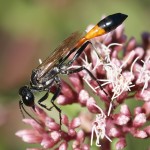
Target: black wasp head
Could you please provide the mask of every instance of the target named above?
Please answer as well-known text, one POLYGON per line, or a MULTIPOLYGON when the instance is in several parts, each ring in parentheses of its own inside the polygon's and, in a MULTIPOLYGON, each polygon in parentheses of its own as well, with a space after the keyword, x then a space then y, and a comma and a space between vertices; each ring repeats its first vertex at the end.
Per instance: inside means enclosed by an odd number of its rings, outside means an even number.
POLYGON ((24 86, 19 89, 19 94, 22 98, 23 105, 24 103, 26 106, 33 107, 34 105, 34 96, 31 90, 28 86, 24 86))

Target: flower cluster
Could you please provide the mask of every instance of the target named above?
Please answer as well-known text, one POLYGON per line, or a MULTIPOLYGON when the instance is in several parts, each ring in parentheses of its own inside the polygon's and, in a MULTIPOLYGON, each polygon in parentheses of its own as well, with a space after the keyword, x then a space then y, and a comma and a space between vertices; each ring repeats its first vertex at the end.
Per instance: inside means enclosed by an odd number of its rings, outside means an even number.
POLYGON ((62 127, 60 130, 60 125, 56 123, 52 117, 48 117, 41 109, 36 106, 36 110, 35 112, 39 119, 40 124, 32 119, 23 119, 25 123, 29 124, 34 128, 31 130, 25 130, 19 131, 15 134, 22 138, 24 142, 33 143, 40 143, 44 149, 53 148, 60 150, 66 150, 70 147, 75 150, 88 150, 92 145, 101 146, 101 149, 110 149, 110 145, 113 138, 118 138, 116 145, 117 150, 123 149, 127 145, 126 140, 126 134, 130 133, 134 137, 143 139, 150 137, 150 126, 146 125, 150 118, 150 33, 142 33, 142 44, 138 45, 135 38, 131 38, 127 43, 124 33, 124 27, 120 26, 113 32, 105 36, 98 37, 91 40, 92 44, 87 47, 84 52, 74 63, 69 69, 73 69, 79 66, 84 66, 96 77, 97 81, 93 80, 89 74, 85 71, 72 74, 68 76, 71 85, 64 81, 62 81, 62 88, 61 93, 57 99, 57 103, 60 105, 70 105, 74 103, 77 103, 88 109, 88 113, 80 112, 78 116, 69 121, 67 115, 62 115, 62 127), (129 98, 132 102, 139 100, 144 103, 134 108, 133 114, 126 102, 129 98), (97 105, 101 102, 100 101, 104 103, 105 107, 103 108, 97 105), (103 88, 103 90, 98 86, 97 82, 99 82, 103 88), (87 90, 85 85, 88 85, 91 90, 87 90), (99 99, 94 98, 96 94, 99 99), (116 108, 120 108, 117 113, 116 108), (92 91, 94 95, 91 95, 92 91))
MULTIPOLYGON (((80 145, 80 148, 87 149, 88 147, 89 146, 83 143, 84 139, 84 132, 81 130, 77 132, 76 133, 75 129, 80 126, 81 123, 79 118, 78 117, 71 120, 73 121, 69 122, 68 117, 65 115, 63 115, 62 120, 63 125, 67 128, 66 131, 60 130, 60 125, 55 122, 55 120, 47 116, 47 114, 41 109, 37 107, 35 112, 38 117, 38 122, 32 119, 23 119, 23 122, 32 126, 34 130, 26 130, 18 131, 16 134, 17 136, 22 137, 23 141, 30 143, 40 143, 43 148, 46 149, 51 148, 57 145, 58 143, 58 149, 60 150, 64 149, 63 150, 67 149, 69 141, 74 140, 73 147, 74 148, 78 148, 80 145)), ((31 150, 35 149, 33 148, 31 148, 31 150)))

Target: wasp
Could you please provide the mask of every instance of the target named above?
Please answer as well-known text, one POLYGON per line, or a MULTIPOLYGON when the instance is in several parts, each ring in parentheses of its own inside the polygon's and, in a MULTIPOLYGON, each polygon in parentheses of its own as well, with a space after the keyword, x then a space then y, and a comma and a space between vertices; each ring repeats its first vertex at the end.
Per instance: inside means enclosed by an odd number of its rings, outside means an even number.
POLYGON ((39 66, 32 71, 30 82, 30 86, 25 85, 19 89, 19 95, 21 96, 21 100, 19 102, 20 109, 23 115, 23 109, 31 118, 31 115, 25 110, 24 105, 27 106, 32 107, 34 111, 35 109, 35 98, 34 93, 39 92, 45 91, 46 93, 38 100, 38 104, 42 107, 48 110, 51 110, 53 106, 59 112, 60 120, 60 126, 61 124, 61 110, 54 102, 58 95, 60 94, 61 90, 61 81, 59 76, 57 75, 62 74, 67 74, 67 75, 79 72, 83 70, 84 70, 90 75, 92 79, 96 81, 100 88, 100 89, 104 90, 103 89, 100 84, 97 80, 95 76, 85 67, 81 66, 78 68, 72 69, 68 69, 81 54, 87 46, 88 45, 92 43, 89 40, 95 37, 103 35, 117 28, 128 16, 125 14, 120 13, 116 13, 108 16, 99 22, 88 32, 83 35, 83 33, 78 32, 74 32, 59 45, 39 66), (46 100, 49 96, 50 90, 53 85, 57 86, 56 87, 54 94, 51 99, 52 107, 49 108, 45 105, 41 103, 46 100), (75 52, 72 59, 66 62, 66 61, 70 55, 74 53, 75 52))

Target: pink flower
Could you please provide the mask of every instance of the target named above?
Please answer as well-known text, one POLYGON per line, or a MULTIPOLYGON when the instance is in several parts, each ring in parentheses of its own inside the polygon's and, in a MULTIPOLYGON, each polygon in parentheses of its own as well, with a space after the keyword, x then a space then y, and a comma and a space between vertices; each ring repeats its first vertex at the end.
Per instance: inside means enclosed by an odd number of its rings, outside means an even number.
POLYGON ((123 149, 127 144, 126 139, 126 135, 129 134, 136 138, 144 139, 150 137, 150 128, 147 124, 150 119, 150 56, 150 34, 145 32, 142 36, 142 44, 137 44, 136 39, 132 37, 126 44, 126 37, 124 34, 124 27, 120 26, 113 32, 108 35, 95 38, 91 40, 92 44, 87 47, 81 55, 70 68, 71 69, 76 68, 80 66, 84 66, 90 70, 91 72, 97 79, 103 88, 103 91, 94 80, 84 71, 79 72, 68 76, 69 80, 71 84, 65 81, 62 81, 62 88, 61 93, 57 99, 57 103, 60 105, 65 105, 78 104, 78 107, 83 107, 85 111, 75 112, 77 110, 71 110, 73 114, 79 114, 76 117, 69 119, 68 115, 64 114, 62 108, 62 127, 57 123, 52 116, 50 117, 36 105, 35 114, 37 117, 37 122, 32 119, 22 119, 25 123, 30 125, 34 129, 27 129, 17 132, 16 135, 22 138, 23 141, 29 143, 39 143, 43 149, 53 148, 54 147, 58 150, 62 149, 67 150, 70 145, 75 150, 89 150, 92 144, 99 146, 104 150, 109 150, 111 142, 114 138, 118 138, 116 145, 117 150, 123 149), (142 101, 142 105, 137 104, 132 111, 126 103, 127 99, 128 101, 139 102, 135 100, 139 100, 142 101), (91 138, 91 144, 89 142, 91 138))
MULTIPOLYGON (((82 131, 77 132, 75 129, 79 127, 81 123, 79 118, 74 118, 70 123, 67 116, 65 115, 62 116, 62 122, 64 126, 65 126, 67 130, 66 131, 60 130, 60 125, 56 123, 53 119, 48 117, 45 112, 40 109, 41 108, 36 107, 36 112, 35 110, 36 116, 37 114, 39 118, 38 122, 32 119, 23 119, 24 122, 32 126, 33 130, 29 130, 29 129, 19 131, 15 134, 20 137, 21 137, 24 142, 31 143, 40 143, 41 146, 45 149, 51 148, 58 144, 58 148, 63 147, 61 148, 67 149, 68 145, 67 143, 72 140, 75 139, 73 140, 82 141, 80 140, 84 141, 84 135, 80 136, 81 132, 82 131)), ((81 144, 83 146, 85 145, 81 142, 78 145, 79 148, 81 144)), ((83 134, 85 133, 82 130, 83 134)))

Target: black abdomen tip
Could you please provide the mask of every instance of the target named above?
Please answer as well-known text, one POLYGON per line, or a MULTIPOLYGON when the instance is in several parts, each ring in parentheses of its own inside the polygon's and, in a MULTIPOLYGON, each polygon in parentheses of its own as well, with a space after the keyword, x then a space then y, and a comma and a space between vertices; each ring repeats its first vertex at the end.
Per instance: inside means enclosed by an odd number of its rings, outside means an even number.
POLYGON ((109 32, 113 30, 118 27, 118 26, 122 24, 122 23, 128 16, 128 15, 120 13, 115 13, 117 14, 110 15, 105 18, 98 23, 97 25, 101 28, 102 28, 107 32, 109 32))
POLYGON ((128 15, 120 13, 115 13, 117 14, 110 15, 110 19, 112 19, 116 25, 117 26, 119 26, 121 23, 122 25, 122 23, 128 16, 128 15))
POLYGON ((124 21, 128 16, 128 15, 120 13, 117 13, 109 16, 114 16, 120 18, 120 20, 124 21))

